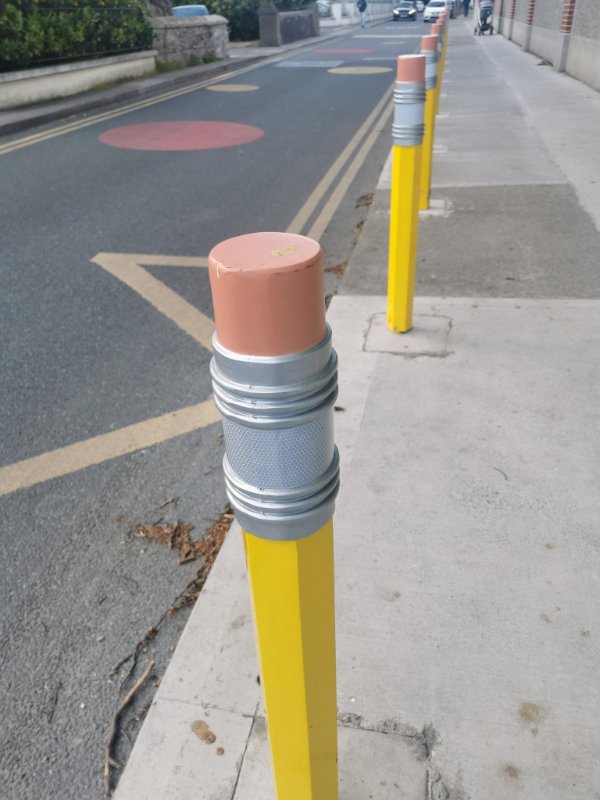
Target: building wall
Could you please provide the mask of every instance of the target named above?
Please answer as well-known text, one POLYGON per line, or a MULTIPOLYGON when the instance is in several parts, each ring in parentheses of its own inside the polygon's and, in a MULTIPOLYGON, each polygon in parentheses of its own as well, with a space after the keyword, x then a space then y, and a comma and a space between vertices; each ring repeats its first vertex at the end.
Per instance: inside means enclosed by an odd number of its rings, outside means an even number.
POLYGON ((577 0, 574 17, 572 34, 577 36, 595 40, 600 40, 600 3, 596 0, 577 0))
POLYGON ((515 24, 517 21, 523 24, 526 22, 527 13, 528 5, 528 0, 517 0, 514 20, 515 18, 515 24))
MULTIPOLYGON (((562 30, 564 0, 536 0, 534 17, 529 46, 529 51, 548 62, 558 69, 563 69, 572 76, 600 90, 600 0, 576 0, 571 34, 562 30)), ((511 27, 509 17, 513 0, 496 0, 495 9, 495 25, 499 33, 508 37, 512 26, 512 40, 520 46, 525 46, 527 39, 527 21, 528 0, 517 0, 514 21, 511 27), (503 18, 499 19, 501 8, 503 18)))
POLYGON ((516 16, 513 24, 512 37, 512 41, 521 46, 523 46, 525 42, 526 28, 524 22, 517 20, 516 16))
POLYGON ((563 0, 536 0, 534 20, 534 27, 550 30, 558 33, 561 23, 563 4, 563 0))

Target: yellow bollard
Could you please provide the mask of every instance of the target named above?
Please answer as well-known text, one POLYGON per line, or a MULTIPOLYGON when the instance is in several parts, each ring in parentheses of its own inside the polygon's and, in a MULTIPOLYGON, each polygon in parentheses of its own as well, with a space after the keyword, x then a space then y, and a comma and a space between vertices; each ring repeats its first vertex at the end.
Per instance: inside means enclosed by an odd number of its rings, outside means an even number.
POLYGON ((425 56, 426 62, 425 80, 426 84, 425 125, 420 183, 419 204, 419 210, 428 210, 430 202, 431 182, 436 113, 437 89, 437 59, 438 35, 423 36, 421 40, 421 54, 425 56))
POLYGON ((448 35, 448 26, 449 22, 447 13, 442 16, 443 29, 442 44, 441 71, 443 76, 445 68, 447 47, 448 35))
POLYGON ((331 520, 316 533, 296 541, 270 541, 247 534, 248 569, 251 586, 277 796, 278 800, 335 800, 337 796, 337 744, 333 566, 333 526, 331 520))
POLYGON ((418 209, 423 136, 424 131, 425 81, 425 57, 421 55, 399 56, 397 62, 397 78, 394 94, 395 110, 393 128, 392 180, 391 193, 387 315, 388 327, 394 332, 406 332, 411 329, 413 306, 418 229, 418 209))
POLYGON ((333 441, 333 406, 337 393, 337 358, 331 346, 331 332, 325 321, 322 253, 318 244, 306 237, 276 232, 240 236, 217 245, 208 256, 216 326, 211 367, 215 402, 224 417, 225 452, 224 469, 227 492, 243 532, 277 800, 337 800, 337 726, 332 515, 339 484, 339 457, 333 441))
POLYGON ((438 56, 437 75, 437 82, 435 104, 435 111, 436 117, 439 112, 440 100, 443 79, 444 31, 445 30, 443 20, 440 18, 432 27, 432 34, 437 35, 438 37, 438 48, 437 52, 438 56))

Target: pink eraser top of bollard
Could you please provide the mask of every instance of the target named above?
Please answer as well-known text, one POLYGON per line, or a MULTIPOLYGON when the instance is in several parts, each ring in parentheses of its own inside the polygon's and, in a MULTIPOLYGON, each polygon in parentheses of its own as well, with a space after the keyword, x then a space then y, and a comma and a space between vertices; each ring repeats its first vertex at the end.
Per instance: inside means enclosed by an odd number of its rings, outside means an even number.
POLYGON ((434 34, 426 35, 421 38, 421 50, 424 51, 437 52, 438 42, 438 36, 435 32, 434 34))
POLYGON ((307 349, 319 343, 323 338, 326 331, 322 252, 319 244, 310 238, 294 234, 265 232, 244 235, 229 239, 215 246, 209 254, 209 274, 214 308, 217 339, 222 346, 239 354, 266 356, 289 354, 307 349))
POLYGON ((424 56, 420 55, 404 55, 397 58, 397 81, 404 82, 420 82, 425 80, 425 66, 426 60, 424 56))

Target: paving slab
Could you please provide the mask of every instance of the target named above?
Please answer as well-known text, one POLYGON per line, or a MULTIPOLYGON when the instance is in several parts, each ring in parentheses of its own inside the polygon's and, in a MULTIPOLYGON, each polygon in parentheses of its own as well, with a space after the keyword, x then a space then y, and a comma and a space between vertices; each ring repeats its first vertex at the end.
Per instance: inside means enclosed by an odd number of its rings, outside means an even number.
POLYGON ((600 770, 591 754, 600 741, 595 709, 600 693, 596 677, 600 652, 595 622, 600 612, 598 581, 600 550, 597 545, 599 418, 600 301, 470 300, 417 301, 418 314, 444 315, 452 320, 447 357, 405 358, 397 354, 357 352, 356 337, 374 315, 384 313, 385 297, 335 297, 328 313, 341 363, 340 404, 352 411, 356 395, 344 376, 359 371, 370 385, 350 470, 345 470, 336 518, 336 551, 340 713, 353 713, 363 726, 374 729, 387 719, 418 730, 432 726, 430 764, 452 797, 590 798, 599 788, 600 770), (348 333, 347 303, 352 303, 355 334, 348 333))
MULTIPOLYGON (((411 739, 400 734, 371 731, 345 725, 339 728, 339 800, 367 800, 372 797, 381 800, 424 800, 427 783, 427 768, 423 760, 416 757, 411 739)), ((254 726, 233 800, 272 800, 274 793, 270 756, 265 719, 258 716, 254 726)))

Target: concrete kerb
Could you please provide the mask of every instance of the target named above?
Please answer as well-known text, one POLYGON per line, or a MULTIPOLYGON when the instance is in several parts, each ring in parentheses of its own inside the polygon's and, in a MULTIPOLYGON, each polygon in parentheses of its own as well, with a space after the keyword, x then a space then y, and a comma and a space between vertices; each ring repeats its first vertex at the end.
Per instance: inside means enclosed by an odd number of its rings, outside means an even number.
MULTIPOLYGON (((347 35, 349 31, 348 26, 313 38, 298 41, 275 48, 263 48, 264 52, 257 53, 258 48, 252 48, 252 54, 245 55, 245 47, 231 47, 229 59, 131 81, 124 84, 106 89, 94 90, 60 100, 51 101, 13 110, 0 111, 0 136, 17 133, 61 119, 105 108, 130 100, 152 96, 166 90, 184 86, 194 82, 255 64, 283 55, 288 52, 309 47, 347 35)), ((382 22, 372 22, 369 27, 374 27, 382 22)))

